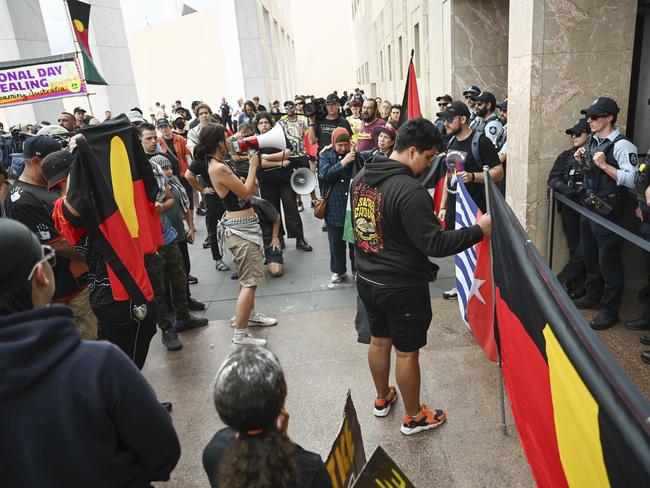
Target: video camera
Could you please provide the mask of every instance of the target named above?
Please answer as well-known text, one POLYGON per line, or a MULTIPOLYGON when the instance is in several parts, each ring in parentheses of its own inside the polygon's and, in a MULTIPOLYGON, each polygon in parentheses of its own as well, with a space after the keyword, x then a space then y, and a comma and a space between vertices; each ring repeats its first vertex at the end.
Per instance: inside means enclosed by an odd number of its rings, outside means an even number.
POLYGON ((634 175, 634 191, 639 202, 646 203, 645 192, 649 185, 650 187, 650 154, 648 154, 643 162, 639 166, 637 171, 634 175))
POLYGON ((303 107, 303 112, 305 116, 309 117, 314 116, 319 120, 325 118, 327 114, 327 110, 326 101, 324 98, 305 98, 305 104, 303 107))

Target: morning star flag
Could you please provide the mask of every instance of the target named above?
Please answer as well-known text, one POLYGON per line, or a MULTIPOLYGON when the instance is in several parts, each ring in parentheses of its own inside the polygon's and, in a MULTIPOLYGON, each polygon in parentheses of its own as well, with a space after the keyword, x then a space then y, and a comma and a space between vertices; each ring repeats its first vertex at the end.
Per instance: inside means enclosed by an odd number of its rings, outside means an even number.
POLYGON ((399 122, 400 126, 404 122, 409 119, 420 117, 422 116, 420 106, 416 75, 413 62, 414 50, 412 50, 407 75, 406 83, 403 98, 399 122))
POLYGON ((104 85, 108 85, 99 72, 93 60, 89 45, 89 25, 91 5, 77 0, 66 0, 72 24, 72 28, 76 39, 80 47, 83 60, 85 80, 87 84, 104 85))
MULTIPOLYGON (((497 363, 498 358, 494 334, 494 321, 492 289, 492 276, 489 238, 485 237, 480 243, 460 253, 455 255, 456 281, 459 307, 461 316, 487 357, 497 363)), ((458 179, 457 186, 455 221, 455 229, 465 228, 476 224, 477 220, 482 214, 468 192, 462 180, 458 179)))
POLYGON ((530 240, 494 183, 490 179, 488 195, 492 220, 491 240, 496 297, 497 322, 502 373, 522 446, 538 487, 648 487, 650 481, 650 403, 638 392, 572 303, 530 240))
MULTIPOLYGON (((154 203, 158 187, 149 162, 146 158, 136 133, 126 116, 122 115, 99 125, 82 129, 85 140, 80 141, 74 153, 70 174, 70 183, 66 199, 79 214, 85 228, 94 239, 99 252, 107 261, 109 278, 114 299, 120 301, 132 298, 142 303, 153 299, 153 293, 144 264, 144 254, 154 253, 163 242, 160 222, 154 203)), ((74 244, 80 236, 80 231, 68 228, 64 235, 74 244)), ((55 222, 65 227, 65 222, 55 209, 55 222)))

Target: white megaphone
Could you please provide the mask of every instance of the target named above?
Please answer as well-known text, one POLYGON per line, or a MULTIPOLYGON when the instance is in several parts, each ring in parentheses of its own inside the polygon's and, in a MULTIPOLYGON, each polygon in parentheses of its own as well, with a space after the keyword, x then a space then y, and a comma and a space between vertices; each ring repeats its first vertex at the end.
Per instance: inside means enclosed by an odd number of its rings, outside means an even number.
POLYGON ((295 193, 302 195, 306 195, 311 193, 316 188, 317 182, 316 176, 314 174, 309 168, 300 168, 293 172, 290 181, 291 187, 295 193))
POLYGON ((279 124, 276 124, 271 130, 263 134, 244 138, 233 142, 233 147, 237 153, 245 153, 249 151, 255 151, 264 148, 273 148, 282 151, 287 148, 285 135, 283 130, 279 124))

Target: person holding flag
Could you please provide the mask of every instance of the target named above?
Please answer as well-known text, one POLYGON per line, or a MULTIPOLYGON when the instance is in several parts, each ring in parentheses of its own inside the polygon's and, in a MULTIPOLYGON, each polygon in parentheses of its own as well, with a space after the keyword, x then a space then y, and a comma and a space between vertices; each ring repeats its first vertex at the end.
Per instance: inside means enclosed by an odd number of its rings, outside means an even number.
POLYGON ((443 231, 435 213, 430 193, 414 178, 426 170, 440 150, 442 143, 441 137, 431 121, 420 117, 406 121, 399 129, 391 157, 376 155, 372 164, 366 165, 353 180, 350 197, 355 244, 355 261, 357 269, 357 290, 367 312, 371 335, 368 357, 369 365, 377 393, 373 411, 375 416, 386 417, 397 398, 397 389, 388 384, 391 362, 391 351, 394 346, 397 354, 396 371, 397 383, 404 400, 405 412, 401 432, 408 435, 438 427, 447 417, 442 410, 434 410, 420 403, 420 380, 419 351, 427 342, 427 333, 432 316, 428 282, 434 279, 433 266, 427 257, 441 257, 455 254, 476 244, 491 232, 491 218, 486 215, 479 218, 476 225, 459 230, 443 231))

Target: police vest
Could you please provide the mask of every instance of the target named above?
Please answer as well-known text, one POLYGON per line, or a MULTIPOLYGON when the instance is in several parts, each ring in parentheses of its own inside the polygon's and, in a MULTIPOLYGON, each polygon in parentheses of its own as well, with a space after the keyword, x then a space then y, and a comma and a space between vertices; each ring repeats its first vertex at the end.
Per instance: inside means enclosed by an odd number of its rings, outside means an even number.
MULTIPOLYGON (((592 135, 587 146, 587 150, 590 154, 592 159, 595 153, 601 152, 605 153, 606 163, 618 169, 619 167, 618 163, 614 157, 614 147, 616 142, 628 139, 620 133, 614 140, 606 139, 599 143, 592 135)), ((596 182, 595 192, 598 197, 605 197, 619 193, 624 196, 625 191, 620 191, 616 181, 599 168, 596 167, 596 182)))

